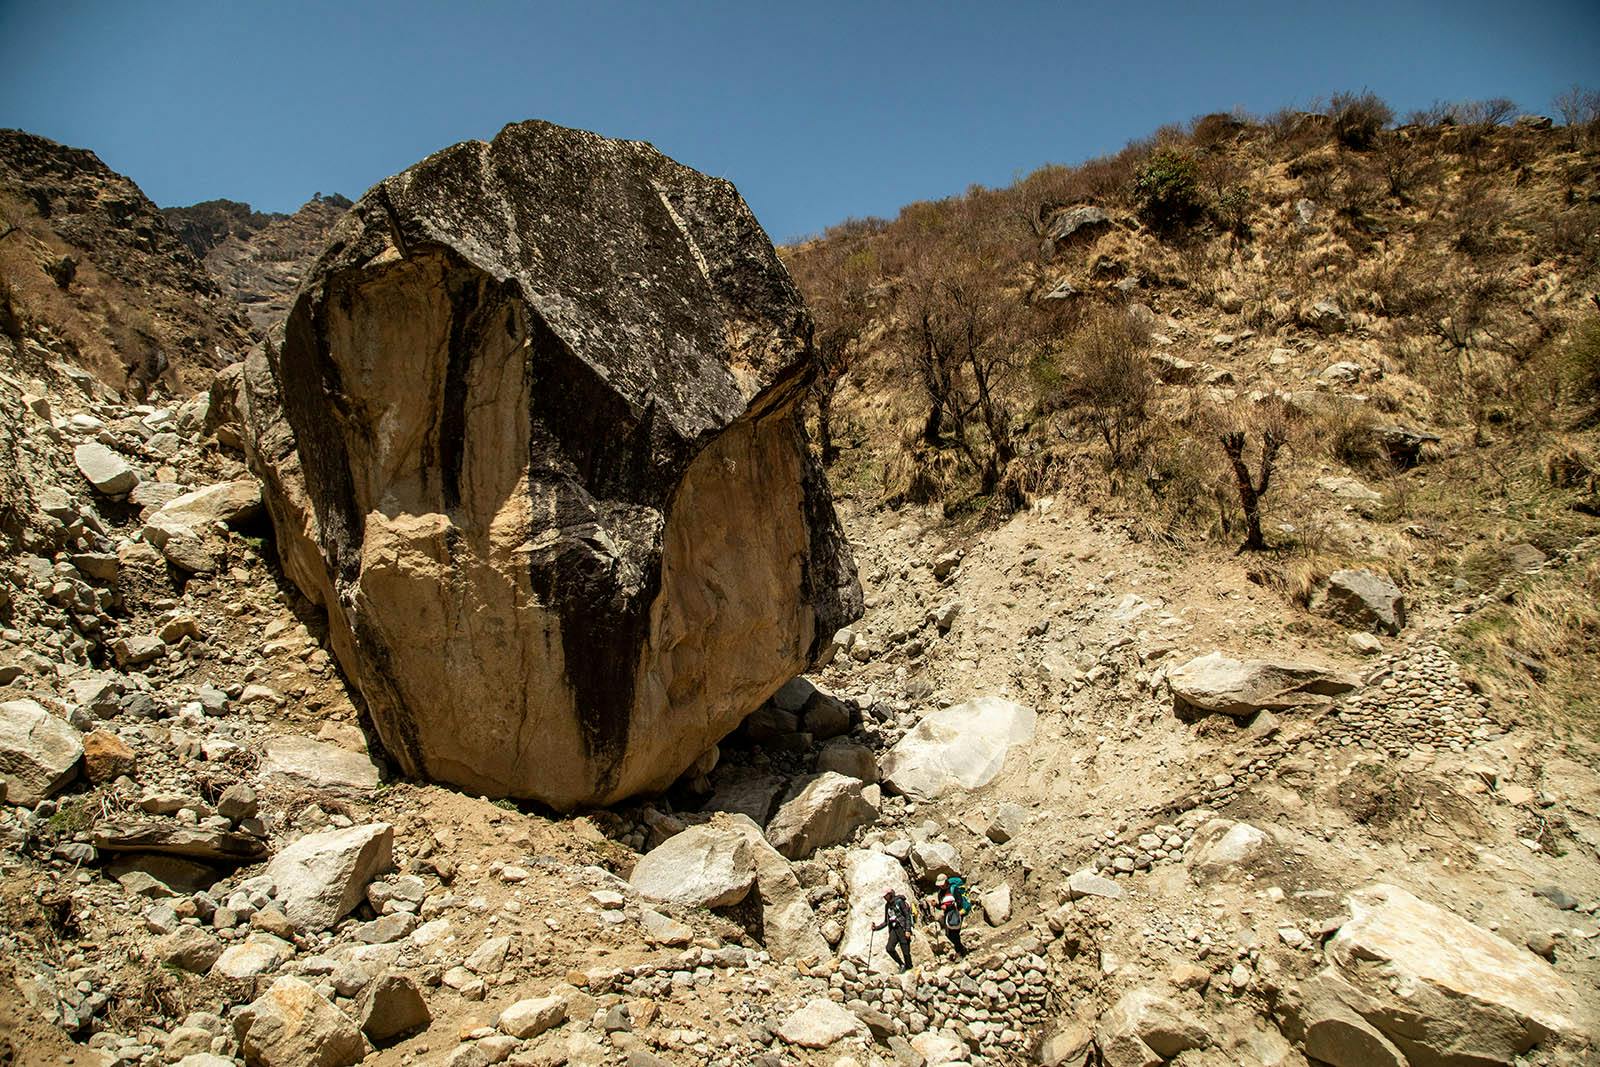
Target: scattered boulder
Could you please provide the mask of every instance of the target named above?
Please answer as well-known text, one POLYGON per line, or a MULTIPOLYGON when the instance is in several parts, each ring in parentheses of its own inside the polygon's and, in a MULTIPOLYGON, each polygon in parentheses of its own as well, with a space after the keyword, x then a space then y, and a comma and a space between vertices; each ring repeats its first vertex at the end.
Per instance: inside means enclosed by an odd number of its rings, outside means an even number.
POLYGON ((1012 895, 1010 885, 1003 882, 994 888, 984 892, 978 897, 987 922, 992 926, 1001 926, 1010 920, 1012 912, 1012 895))
POLYGON ((51 714, 35 700, 24 698, 0 703, 0 782, 4 783, 3 800, 8 803, 32 808, 69 783, 76 772, 83 753, 82 735, 67 722, 51 714))
POLYGON ((694 929, 686 924, 652 909, 646 907, 640 911, 640 922, 647 942, 654 945, 681 946, 689 944, 694 936, 694 929))
POLYGON ((518 1001, 502 1011, 497 1021, 498 1028, 514 1037, 525 1039, 535 1037, 563 1023, 567 1017, 567 1002, 558 995, 552 994, 539 998, 531 998, 518 1001))
POLYGON ((234 979, 252 978, 271 972, 294 956, 294 945, 278 937, 263 932, 252 932, 241 942, 230 945, 221 952, 210 969, 210 975, 234 979))
POLYGON ((1310 602, 1312 610, 1356 626, 1392 635, 1399 633, 1406 623, 1406 607, 1403 593, 1388 579, 1368 570, 1341 569, 1332 573, 1310 602))
POLYGON ((985 830, 985 836, 991 841, 997 844, 1005 844, 1017 836, 1028 823, 1028 810, 1020 805, 1007 802, 1001 804, 985 830))
POLYGON ((163 821, 136 823, 99 823, 94 830, 94 846, 104 853, 153 853, 237 866, 266 859, 267 848, 259 838, 246 834, 163 821))
POLYGON ((260 773, 263 779, 281 779, 299 786, 320 789, 368 791, 376 788, 379 782, 378 768, 366 754, 352 751, 338 745, 312 740, 300 735, 279 735, 264 742, 260 773))
POLYGON ((960 854, 954 845, 944 841, 916 841, 909 850, 908 857, 912 871, 918 880, 925 884, 931 883, 941 874, 948 876, 958 874, 962 866, 960 854))
POLYGON ((811 1049, 826 1048, 847 1037, 866 1034, 867 1028, 860 1018, 840 1005, 826 998, 814 998, 784 1019, 778 1028, 777 1034, 785 1043, 811 1049))
POLYGON ((1033 739, 1037 714, 1030 708, 996 697, 981 697, 927 714, 884 757, 880 764, 884 785, 917 801, 929 800, 958 789, 973 790, 987 785, 1000 774, 1010 750, 1033 739))
POLYGON ((1268 849, 1271 841, 1264 832, 1251 824, 1223 819, 1212 819, 1196 829, 1186 852, 1186 862, 1193 871, 1207 875, 1217 875, 1234 868, 1248 867, 1257 861, 1268 849))
POLYGON ((844 741, 834 741, 823 747, 818 753, 816 767, 817 773, 832 772, 858 779, 864 783, 870 784, 878 782, 878 767, 876 757, 870 748, 856 743, 844 741))
POLYGON ((640 858, 629 879, 631 886, 647 899, 693 907, 721 907, 737 903, 745 898, 755 883, 755 860, 748 836, 733 827, 735 816, 723 814, 675 835, 640 858))
POLYGON ((848 733, 851 726, 851 713, 849 707, 832 694, 818 688, 808 700, 801 715, 801 730, 819 741, 828 740, 848 733))
MULTIPOLYGON (((908 901, 915 900, 915 892, 901 864, 886 853, 859 849, 849 851, 845 858, 845 879, 849 911, 847 915, 844 934, 838 946, 839 957, 860 961, 874 971, 888 973, 898 970, 886 953, 884 936, 870 928, 883 920, 885 892, 892 890, 905 896, 908 901)), ((930 949, 920 929, 913 929, 913 959, 927 959, 930 949)))
POLYGON ((365 1058, 365 1048, 361 1033, 352 1021, 301 979, 285 975, 276 980, 266 993, 248 1005, 234 1020, 234 1027, 247 1067, 350 1067, 365 1058))
POLYGON ((1262 710, 1282 711, 1320 702, 1322 698, 1351 691, 1359 687, 1358 679, 1340 672, 1304 663, 1255 659, 1239 661, 1216 651, 1171 668, 1165 679, 1179 711, 1218 712, 1242 718, 1262 710))
POLYGON ((803 299, 735 188, 674 163, 648 145, 528 121, 506 127, 492 140, 449 147, 372 189, 339 220, 322 257, 302 281, 280 343, 270 340, 247 359, 236 389, 247 459, 259 477, 289 578, 328 612, 331 647, 363 697, 388 754, 409 774, 452 783, 478 794, 531 798, 565 811, 665 789, 777 688, 817 660, 832 634, 862 613, 861 588, 822 473, 796 419, 815 361, 803 299))
POLYGON ((384 974, 367 986, 360 999, 356 1019, 361 1030, 374 1044, 381 1045, 406 1034, 426 1027, 431 1021, 431 1015, 417 983, 407 975, 384 974))
POLYGON ((756 890, 761 908, 761 939, 770 954, 777 959, 817 959, 827 955, 828 947, 818 930, 817 917, 810 904, 808 895, 787 859, 771 846, 756 824, 741 816, 730 816, 727 821, 731 829, 745 837, 756 872, 756 890))
POLYGON ((1334 1067, 1408 1067, 1408 1060, 1377 1028, 1368 1023, 1354 1005, 1359 1005, 1371 1014, 1376 1005, 1332 971, 1324 971, 1289 989, 1275 1007, 1284 1034, 1301 1045, 1307 1057, 1334 1067))
POLYGON ((1044 235, 1043 244, 1046 256, 1054 255, 1060 247, 1090 239, 1094 234, 1112 226, 1111 218, 1103 209, 1093 205, 1081 205, 1057 213, 1050 219, 1044 235))
POLYGON ((158 635, 135 635, 116 639, 112 644, 112 650, 119 668, 125 670, 131 667, 138 667, 155 660, 166 653, 167 647, 158 635))
POLYGON ((101 730, 95 730, 84 736, 82 740, 84 773, 90 782, 98 784, 112 781, 122 775, 133 776, 137 768, 137 759, 134 750, 116 734, 101 730))
POLYGON ((98 492, 108 496, 120 496, 131 492, 139 483, 139 476, 121 455, 97 441, 89 441, 77 445, 74 450, 74 460, 81 474, 98 492))
MULTIPOLYGON (((752 774, 722 779, 702 809, 708 812, 724 812, 743 815, 763 827, 769 820, 779 797, 785 790, 784 778, 773 774, 752 774)), ((822 767, 819 757, 819 770, 830 769, 822 767)))
POLYGON ((264 874, 276 888, 276 899, 286 916, 302 931, 319 931, 334 925, 361 902, 368 881, 393 868, 393 828, 387 823, 375 823, 305 835, 275 855, 264 874))
POLYGON ((211 969, 223 952, 223 946, 218 939, 200 928, 192 926, 179 926, 175 931, 156 940, 150 947, 151 957, 161 963, 167 964, 195 974, 205 974, 211 969))
POLYGON ((1087 896, 1095 896, 1111 899, 1121 899, 1126 893, 1115 881, 1101 876, 1091 869, 1076 871, 1067 879, 1065 886, 1069 900, 1077 900, 1087 896))
POLYGON ((1212 1043, 1212 1037, 1202 1025, 1187 1015, 1178 1005, 1148 989, 1137 987, 1124 994, 1100 1020, 1098 1039, 1107 1064, 1148 1063, 1144 1050, 1154 1053, 1157 1062, 1170 1059, 1188 1050, 1205 1048, 1212 1043))
POLYGON ((1083 1067, 1089 1060, 1095 1036, 1087 1026, 1075 1021, 1069 1021, 1062 1024, 1041 1043, 1037 1057, 1040 1067, 1083 1067))
POLYGON ((766 828, 766 838, 781 854, 790 859, 805 859, 818 849, 848 841, 859 828, 875 821, 879 812, 862 797, 863 780, 829 771, 797 780, 766 828))
POLYGON ((1550 964, 1502 938, 1397 887, 1379 883, 1348 895, 1350 916, 1325 948, 1339 978, 1363 995, 1352 1006, 1414 1064, 1508 1063, 1537 1045, 1586 1042, 1593 1037, 1593 1018, 1572 986, 1550 964))
POLYGON ((1199 379, 1203 367, 1193 362, 1167 353, 1156 352, 1150 356, 1151 364, 1159 380, 1167 384, 1192 384, 1199 379))

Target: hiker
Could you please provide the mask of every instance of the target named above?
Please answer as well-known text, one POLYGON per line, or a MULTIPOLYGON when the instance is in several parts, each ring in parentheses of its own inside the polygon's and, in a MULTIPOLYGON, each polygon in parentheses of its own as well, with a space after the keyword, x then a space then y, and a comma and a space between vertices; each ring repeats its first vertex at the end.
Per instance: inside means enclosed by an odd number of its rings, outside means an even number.
POLYGON ((961 929, 966 913, 972 909, 964 891, 964 881, 958 877, 950 878, 939 874, 932 899, 939 924, 944 931, 958 957, 964 957, 967 953, 961 939, 961 929))
POLYGON ((911 968, 910 933, 912 922, 910 907, 903 896, 891 889, 884 892, 884 921, 871 927, 874 931, 887 928, 888 932, 887 950, 892 959, 899 965, 903 974, 911 968))

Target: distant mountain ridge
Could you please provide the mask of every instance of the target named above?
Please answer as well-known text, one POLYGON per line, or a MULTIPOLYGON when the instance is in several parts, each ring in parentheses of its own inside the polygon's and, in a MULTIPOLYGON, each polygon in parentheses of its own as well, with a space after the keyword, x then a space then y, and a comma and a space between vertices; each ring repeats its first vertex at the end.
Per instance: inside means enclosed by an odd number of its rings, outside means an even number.
POLYGON ((176 234, 202 262, 227 293, 240 303, 258 331, 265 332, 286 316, 304 267, 316 258, 333 226, 353 202, 337 193, 325 197, 319 192, 293 214, 256 212, 247 203, 218 199, 187 206, 163 208, 162 213, 176 234))

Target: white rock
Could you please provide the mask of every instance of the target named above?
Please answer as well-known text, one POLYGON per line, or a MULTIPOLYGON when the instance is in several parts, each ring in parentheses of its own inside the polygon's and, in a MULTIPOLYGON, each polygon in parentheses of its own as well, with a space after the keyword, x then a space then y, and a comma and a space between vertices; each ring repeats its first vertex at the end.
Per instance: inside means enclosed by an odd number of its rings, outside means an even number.
POLYGON ((283 939, 264 933, 252 932, 243 942, 226 947, 209 970, 210 975, 236 979, 251 978, 268 973, 293 957, 295 948, 283 939))
POLYGON ((291 844, 272 859, 265 872, 277 889, 276 900, 288 918, 302 931, 319 931, 334 925, 360 903, 369 880, 393 868, 393 827, 383 822, 306 835, 291 844))
POLYGON ((847 1037, 866 1034, 867 1027, 855 1014, 828 999, 815 998, 783 1020, 777 1031, 779 1037, 788 1044, 815 1049, 826 1048, 847 1037))
POLYGON ((482 975, 498 974, 505 966, 511 942, 510 936, 499 936, 487 939, 465 959, 464 966, 475 973, 482 975))
POLYGON ((738 816, 719 814, 709 822, 683 830, 650 851, 638 861, 630 878, 632 887, 648 899, 687 906, 716 907, 734 904, 745 898, 755 883, 755 863, 749 839, 731 825, 738 816))
POLYGON ((1236 660, 1215 651, 1168 669, 1167 683, 1177 703, 1195 710, 1246 716, 1261 710, 1283 710, 1320 702, 1320 698, 1354 690, 1360 683, 1352 676, 1315 665, 1286 661, 1236 660))
POLYGON ((74 451, 74 460, 81 474, 98 492, 112 496, 119 496, 129 492, 138 485, 139 479, 137 474, 122 456, 99 442, 90 441, 77 445, 74 451))
POLYGON ((1581 1044, 1593 1036, 1592 1004, 1587 1007, 1571 984, 1544 960, 1490 932, 1393 885, 1376 884, 1348 895, 1351 917, 1327 945, 1327 955, 1341 976, 1373 1001, 1368 1019, 1415 1062, 1510 1062, 1535 1044, 1558 1040, 1581 1044))
POLYGON ((992 926, 999 926, 1009 921, 1012 911, 1011 889, 1009 883, 1001 883, 1000 885, 981 894, 979 899, 987 921, 992 926))
POLYGON ((337 745, 314 741, 299 735, 281 735, 267 740, 263 746, 264 757, 260 769, 263 779, 277 779, 302 786, 319 789, 341 789, 368 791, 376 788, 379 782, 378 769, 367 755, 349 750, 337 745))
POLYGON ((1186 863, 1195 871, 1208 874, 1218 874, 1233 868, 1248 867, 1257 861, 1269 846, 1270 840, 1264 832, 1251 824, 1221 819, 1214 819, 1200 826, 1191 840, 1186 855, 1186 863))
POLYGON ((76 772, 83 753, 82 735, 67 722, 51 714, 35 700, 24 698, 0 703, 0 781, 4 781, 3 799, 8 803, 32 807, 52 795, 70 781, 76 772))
POLYGON ((1000 774, 1010 750, 1033 739, 1037 717, 1033 709, 996 697, 980 697, 955 706, 929 713, 886 754, 881 764, 883 782, 895 791, 922 802, 959 789, 974 790, 990 783, 1000 774))
POLYGON ((536 1037, 565 1021, 567 1017, 567 1004, 560 996, 552 994, 541 998, 531 998, 518 1001, 503 1010, 497 1021, 497 1026, 507 1034, 522 1039, 536 1037))
MULTIPOLYGON (((895 859, 884 853, 861 849, 847 852, 845 862, 845 880, 849 910, 846 918, 844 935, 838 946, 838 956, 867 963, 875 971, 882 973, 898 972, 898 968, 886 953, 886 931, 874 932, 871 928, 883 920, 886 891, 893 890, 902 894, 914 908, 915 894, 904 868, 895 859)), ((927 959, 931 951, 920 929, 914 929, 912 937, 913 959, 927 959)))

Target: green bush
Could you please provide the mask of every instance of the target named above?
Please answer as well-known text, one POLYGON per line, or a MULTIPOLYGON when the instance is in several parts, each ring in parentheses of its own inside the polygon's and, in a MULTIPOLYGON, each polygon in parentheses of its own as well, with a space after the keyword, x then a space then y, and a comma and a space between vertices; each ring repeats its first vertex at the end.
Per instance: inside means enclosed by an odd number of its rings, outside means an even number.
POLYGON ((1200 189, 1196 165, 1187 155, 1167 148, 1156 152, 1136 173, 1133 185, 1134 200, 1139 218, 1155 232, 1165 235, 1177 234, 1190 227, 1203 216, 1205 205, 1200 189))

